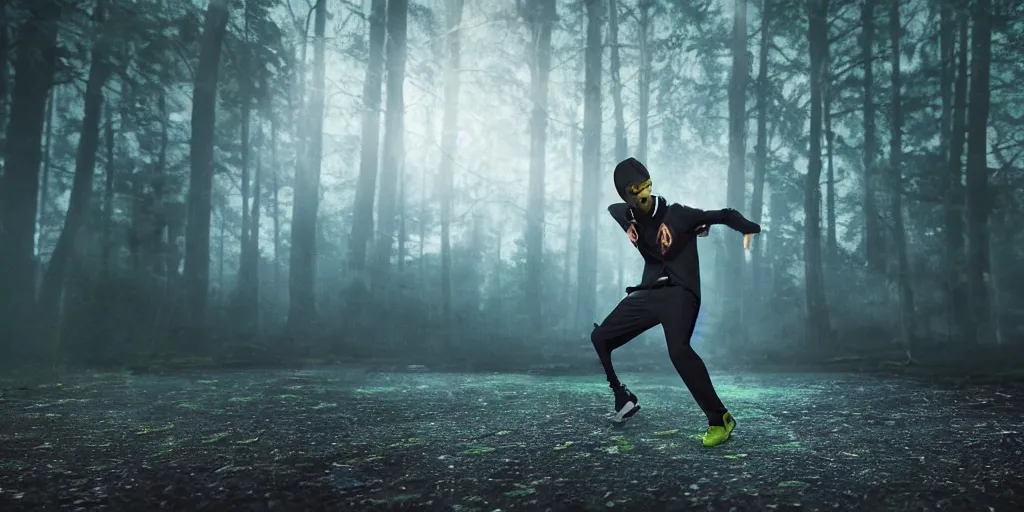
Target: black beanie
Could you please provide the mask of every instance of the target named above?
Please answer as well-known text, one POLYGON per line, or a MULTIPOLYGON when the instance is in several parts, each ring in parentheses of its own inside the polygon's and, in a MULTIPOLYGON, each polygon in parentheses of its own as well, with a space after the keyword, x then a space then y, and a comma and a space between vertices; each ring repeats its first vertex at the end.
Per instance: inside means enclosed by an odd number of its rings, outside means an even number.
POLYGON ((623 200, 627 200, 627 188, 632 185, 637 185, 649 179, 650 175, 647 169, 641 162, 631 156, 617 164, 614 171, 614 184, 618 193, 623 200))

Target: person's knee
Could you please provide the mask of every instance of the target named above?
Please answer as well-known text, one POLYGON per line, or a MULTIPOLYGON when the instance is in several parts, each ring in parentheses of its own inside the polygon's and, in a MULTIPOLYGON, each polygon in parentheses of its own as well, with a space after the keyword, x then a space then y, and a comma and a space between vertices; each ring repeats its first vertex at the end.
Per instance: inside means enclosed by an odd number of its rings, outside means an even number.
POLYGON ((600 353, 608 351, 607 346, 607 337, 599 325, 595 324, 594 328, 591 334, 591 341, 596 350, 600 353))
POLYGON ((699 357, 689 344, 683 343, 678 343, 669 345, 669 355, 672 361, 687 361, 699 359, 699 357))

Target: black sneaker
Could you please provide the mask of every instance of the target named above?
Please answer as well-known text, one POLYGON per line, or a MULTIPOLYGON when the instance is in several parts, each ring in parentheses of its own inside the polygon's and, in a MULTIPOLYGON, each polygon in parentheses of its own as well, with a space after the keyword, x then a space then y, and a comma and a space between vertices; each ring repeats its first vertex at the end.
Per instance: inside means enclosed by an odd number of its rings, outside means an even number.
POLYGON ((623 423, 633 416, 641 408, 638 404, 638 398, 623 385, 612 388, 615 396, 615 414, 612 420, 617 423, 623 423))

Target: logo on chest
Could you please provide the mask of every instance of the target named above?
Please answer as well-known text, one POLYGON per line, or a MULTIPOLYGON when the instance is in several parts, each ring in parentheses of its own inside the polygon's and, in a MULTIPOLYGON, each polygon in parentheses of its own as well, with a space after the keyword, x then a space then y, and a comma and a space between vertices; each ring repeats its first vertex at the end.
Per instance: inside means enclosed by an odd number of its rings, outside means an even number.
POLYGON ((656 240, 661 254, 663 256, 668 252, 673 242, 671 230, 666 224, 662 223, 659 227, 656 240))
MULTIPOLYGON (((672 231, 666 224, 662 223, 658 228, 655 238, 657 248, 662 256, 666 255, 672 245, 673 241, 672 231)), ((626 234, 632 244, 636 247, 639 243, 639 234, 635 224, 630 224, 626 230, 626 234)))

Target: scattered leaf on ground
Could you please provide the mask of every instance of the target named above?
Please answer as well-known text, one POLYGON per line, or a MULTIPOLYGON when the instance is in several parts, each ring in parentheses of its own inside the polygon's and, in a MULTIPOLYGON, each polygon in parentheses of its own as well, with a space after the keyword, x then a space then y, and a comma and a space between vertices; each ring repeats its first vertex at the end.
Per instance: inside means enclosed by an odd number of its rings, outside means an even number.
POLYGON ((205 444, 213 443, 222 440, 230 434, 227 432, 219 432, 221 433, 216 433, 203 439, 201 442, 205 444))
POLYGON ((389 448, 406 448, 414 446, 421 445, 422 441, 417 438, 409 438, 402 441, 389 445, 389 448))
POLYGON ((810 484, 800 481, 792 480, 790 481, 783 481, 779 483, 778 487, 806 487, 810 484))
POLYGON ((520 489, 504 492, 504 496, 509 497, 519 497, 526 496, 532 494, 536 492, 534 488, 526 488, 520 489))
POLYGON ((252 468, 230 465, 230 464, 217 469, 214 473, 218 474, 229 473, 235 473, 247 470, 252 468))
POLYGON ((617 443, 617 445, 619 452, 628 451, 632 450, 633 446, 629 440, 622 436, 615 436, 611 438, 617 443))
POLYGON ((175 428, 175 424, 168 424, 163 426, 153 427, 145 427, 139 431, 135 432, 137 436, 138 435, 144 435, 161 432, 167 431, 175 428))

